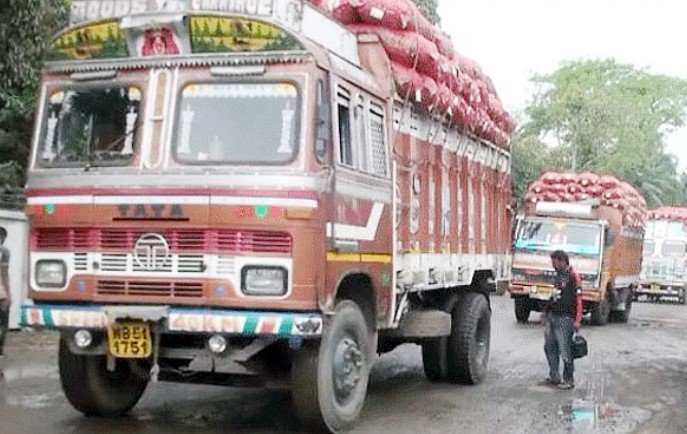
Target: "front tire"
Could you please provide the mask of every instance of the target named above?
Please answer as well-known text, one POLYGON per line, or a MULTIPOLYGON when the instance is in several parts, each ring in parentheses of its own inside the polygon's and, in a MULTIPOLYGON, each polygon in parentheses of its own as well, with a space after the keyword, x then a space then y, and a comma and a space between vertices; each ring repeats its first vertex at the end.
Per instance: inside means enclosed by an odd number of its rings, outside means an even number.
POLYGON ((515 305, 515 313, 516 319, 518 323, 526 323, 528 322, 531 310, 530 300, 526 297, 519 297, 514 299, 515 305))
POLYGON ((625 304, 625 311, 612 311, 609 318, 616 322, 623 323, 628 323, 631 311, 633 300, 633 296, 628 294, 625 304))
POLYGON ((486 374, 489 355, 490 331, 490 309, 485 295, 471 292, 466 294, 451 312, 452 318, 451 334, 448 340, 447 365, 447 377, 449 381, 464 384, 478 384, 483 380, 486 374))
POLYGON ((311 428, 320 430, 324 429, 337 432, 353 424, 357 419, 364 404, 372 361, 376 350, 372 347, 376 333, 371 331, 358 305, 352 301, 344 300, 338 304, 335 315, 323 335, 319 345, 315 342, 309 343, 295 355, 291 371, 292 395, 295 408, 300 419, 311 428))
POLYGON ((62 388, 68 400, 73 407, 86 415, 91 416, 117 417, 125 414, 138 403, 148 384, 148 379, 141 376, 132 364, 140 362, 128 360, 117 360, 114 372, 108 371, 106 365, 106 356, 95 356, 75 355, 69 348, 68 337, 63 335, 60 339, 58 359, 60 380, 62 388))

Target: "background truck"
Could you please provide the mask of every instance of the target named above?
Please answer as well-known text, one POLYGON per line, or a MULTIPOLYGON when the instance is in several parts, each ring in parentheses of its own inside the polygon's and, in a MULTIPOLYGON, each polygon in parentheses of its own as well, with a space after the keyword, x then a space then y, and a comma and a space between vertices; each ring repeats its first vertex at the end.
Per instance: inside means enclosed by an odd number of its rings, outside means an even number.
POLYGON ((584 312, 590 312, 593 325, 604 325, 610 319, 626 322, 630 314, 633 292, 639 284, 645 212, 644 200, 633 187, 612 177, 586 173, 547 173, 535 182, 528 191, 524 213, 518 216, 513 255, 511 283, 509 291, 515 303, 515 314, 518 322, 527 322, 531 311, 540 311, 551 296, 554 272, 549 255, 557 249, 569 253, 572 268, 581 275, 584 312))
POLYGON ((510 172, 509 135, 515 127, 479 66, 455 53, 445 35, 430 24, 409 1, 322 2, 320 7, 299 0, 207 1, 72 0, 70 26, 58 35, 50 48, 41 83, 38 114, 29 172, 27 214, 30 220, 30 303, 22 308, 23 324, 60 330, 59 373, 65 396, 76 409, 88 415, 121 416, 137 403, 150 380, 290 389, 297 414, 309 425, 337 431, 354 423, 364 404, 369 373, 376 354, 405 342, 421 343, 425 373, 432 380, 475 384, 486 376, 490 338, 489 292, 507 285, 510 268, 510 172))
POLYGON ((644 295, 648 299, 657 301, 664 297, 675 298, 682 304, 686 302, 685 292, 687 288, 687 280, 685 274, 685 270, 687 262, 687 208, 666 207, 650 210, 646 228, 640 284, 635 292, 635 298, 644 295))

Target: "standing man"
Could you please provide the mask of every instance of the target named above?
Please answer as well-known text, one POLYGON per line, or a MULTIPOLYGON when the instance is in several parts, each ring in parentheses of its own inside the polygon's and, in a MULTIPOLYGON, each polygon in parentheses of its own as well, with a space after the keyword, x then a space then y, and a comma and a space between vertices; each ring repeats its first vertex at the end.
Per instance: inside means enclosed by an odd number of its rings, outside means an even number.
POLYGON ((7 333, 9 322, 9 317, 11 302, 11 296, 9 282, 9 270, 10 251, 3 245, 7 237, 7 232, 5 228, 0 226, 0 359, 3 355, 5 338, 7 333))
POLYGON ((563 390, 569 390, 574 388, 574 359, 572 350, 574 333, 580 329, 582 314, 581 281, 579 275, 573 271, 569 264, 569 257, 564 251, 556 250, 551 255, 552 264, 555 271, 553 294, 543 311, 543 320, 545 339, 545 351, 550 370, 549 376, 545 382, 550 385, 554 385, 563 390), (559 366, 560 358, 563 362, 563 376, 561 381, 559 366))

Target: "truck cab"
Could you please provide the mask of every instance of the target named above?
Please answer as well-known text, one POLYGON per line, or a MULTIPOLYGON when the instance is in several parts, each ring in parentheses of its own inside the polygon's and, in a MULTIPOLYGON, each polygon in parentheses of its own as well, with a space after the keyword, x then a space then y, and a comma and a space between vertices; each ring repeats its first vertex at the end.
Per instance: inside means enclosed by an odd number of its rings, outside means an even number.
POLYGON ((685 274, 685 269, 687 262, 687 232, 683 221, 663 220, 651 220, 647 223, 643 254, 641 278, 640 284, 635 293, 635 297, 644 296, 648 299, 657 301, 663 298, 673 298, 683 305, 686 301, 685 293, 687 282, 685 274))

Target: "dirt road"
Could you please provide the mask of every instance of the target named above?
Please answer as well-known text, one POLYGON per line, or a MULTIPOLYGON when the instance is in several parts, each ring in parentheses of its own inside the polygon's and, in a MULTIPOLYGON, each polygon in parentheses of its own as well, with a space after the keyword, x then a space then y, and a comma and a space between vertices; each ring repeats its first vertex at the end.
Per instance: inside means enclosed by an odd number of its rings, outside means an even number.
MULTIPOLYGON (((567 393, 537 385, 547 374, 539 314, 533 314, 528 325, 516 325, 511 300, 506 297, 493 297, 492 336, 490 372, 484 384, 471 387, 428 382, 423 375, 419 346, 405 345, 379 358, 374 369, 367 402, 355 432, 492 433, 610 432, 615 433, 686 433, 687 427, 687 305, 635 303, 629 325, 613 324, 601 328, 584 325, 583 332, 590 344, 590 355, 576 363, 576 389, 567 393)), ((4 379, 0 384, 0 433, 133 432, 137 433, 204 432, 299 432, 299 424, 290 411, 288 392, 152 383, 133 413, 125 419, 111 420, 84 417, 70 407, 60 389, 56 357, 56 334, 49 332, 14 332, 9 337, 4 364, 4 379)))

